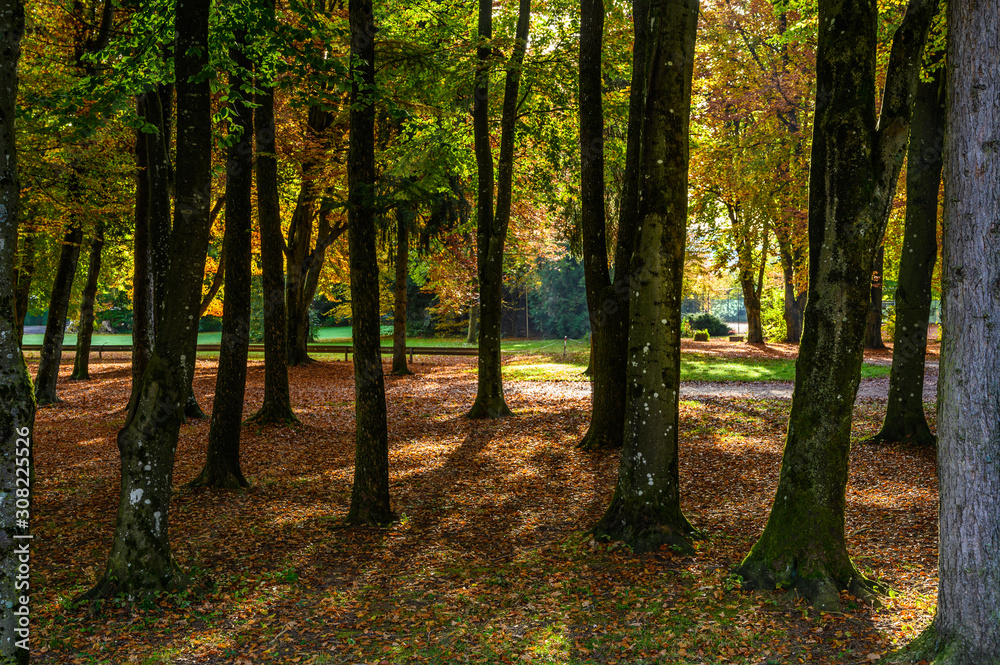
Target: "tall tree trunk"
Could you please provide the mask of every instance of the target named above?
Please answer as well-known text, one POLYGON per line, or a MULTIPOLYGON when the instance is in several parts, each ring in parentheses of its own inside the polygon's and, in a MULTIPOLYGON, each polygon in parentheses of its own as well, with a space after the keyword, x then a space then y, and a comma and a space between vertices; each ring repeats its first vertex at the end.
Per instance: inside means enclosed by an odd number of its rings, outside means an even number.
POLYGON ((19 342, 23 338, 25 317, 30 303, 30 295, 31 285, 35 270, 36 246, 37 236, 34 230, 29 230, 24 233, 23 244, 20 248, 20 261, 15 272, 15 333, 19 342))
MULTIPOLYGON (((302 164, 303 176, 288 232, 287 245, 287 271, 286 284, 288 365, 295 366, 311 363, 307 350, 309 338, 309 311, 313 296, 308 292, 307 283, 312 247, 313 223, 316 212, 316 201, 319 189, 316 179, 322 166, 322 159, 308 158, 302 164)), ((309 137, 325 146, 324 134, 334 120, 332 114, 317 105, 309 108, 307 120, 307 130, 309 137)))
POLYGON ((488 81, 492 34, 492 3, 487 0, 479 0, 479 39, 484 40, 477 52, 477 83, 473 112, 475 150, 478 170, 477 233, 477 266, 480 301, 480 323, 477 397, 467 416, 474 419, 504 417, 512 414, 504 398, 502 379, 500 335, 502 312, 503 254, 511 210, 515 130, 519 102, 518 98, 522 64, 526 53, 530 18, 530 0, 520 0, 513 52, 507 65, 501 123, 501 135, 495 212, 493 208, 494 175, 488 112, 488 81))
POLYGON ((874 269, 872 275, 869 310, 865 334, 865 349, 886 349, 885 345, 882 339, 882 310, 883 288, 884 258, 884 246, 880 246, 876 254, 874 269))
POLYGON ((938 402, 938 468, 940 495, 939 578, 937 612, 933 622, 897 662, 931 661, 935 665, 975 665, 1000 662, 1000 621, 996 620, 1000 599, 1000 432, 1000 403, 997 378, 1000 373, 1000 347, 995 340, 1000 321, 1000 244, 997 240, 1000 200, 997 196, 1000 168, 997 156, 1000 133, 1000 74, 996 66, 996 49, 1000 32, 1000 8, 995 0, 986 4, 948 3, 947 139, 943 236, 943 337, 938 402))
POLYGON ((210 227, 212 124, 209 80, 201 75, 208 65, 209 0, 187 0, 176 7, 175 69, 177 82, 177 161, 175 175, 176 206, 169 241, 169 271, 164 282, 164 303, 151 358, 142 379, 137 406, 117 436, 121 460, 121 486, 115 536, 104 575, 94 588, 83 595, 83 599, 95 599, 114 594, 176 589, 188 581, 172 558, 168 536, 169 510, 175 452, 184 406, 190 390, 197 339, 197 321, 193 315, 199 306, 210 227))
MULTIPOLYGON (((229 132, 238 136, 240 141, 229 148, 226 175, 226 202, 224 248, 227 258, 225 270, 225 292, 220 353, 205 465, 190 485, 220 488, 241 488, 250 486, 242 472, 240 461, 240 439, 245 397, 251 309, 251 266, 253 150, 253 110, 241 96, 234 103, 234 116, 229 132)), ((252 71, 252 64, 244 52, 247 45, 246 32, 238 31, 235 36, 235 45, 230 52, 236 66, 244 71, 252 71)), ((241 91, 246 83, 239 69, 229 74, 230 91, 241 91)))
POLYGON ((784 285, 783 316, 786 329, 785 342, 798 344, 801 338, 802 330, 802 321, 806 298, 806 292, 799 292, 796 277, 796 266, 801 258, 800 251, 793 248, 790 239, 784 239, 778 234, 779 250, 782 266, 784 285))
MULTIPOLYGON (((81 223, 78 217, 74 213, 64 237, 51 294, 45 333, 35 383, 35 398, 38 406, 51 405, 61 401, 57 396, 57 385, 69 305, 83 234, 81 223)), ((79 186, 78 175, 75 170, 71 174, 69 188, 73 202, 79 203, 79 186)))
MULTIPOLYGON (((276 132, 274 117, 274 86, 264 85, 257 97, 258 107, 253 114, 257 146, 256 170, 258 213, 260 229, 263 300, 264 354, 265 373, 263 402, 261 408, 249 419, 264 424, 286 424, 298 421, 291 408, 287 361, 285 287, 284 282, 284 241, 282 236, 277 179, 276 132)), ((266 0, 265 5, 269 24, 274 24, 275 0, 266 0)))
POLYGON ((87 278, 82 292, 79 319, 79 327, 73 371, 70 380, 89 380, 89 359, 94 326, 94 310, 100 272, 103 247, 105 242, 103 225, 99 222, 95 230, 95 235, 91 242, 91 247, 89 257, 87 278))
POLYGON ((905 148, 910 113, 928 27, 936 9, 936 0, 912 0, 893 40, 881 114, 876 128, 875 95, 858 95, 858 90, 874 90, 877 8, 872 0, 820 0, 817 64, 817 98, 811 159, 809 221, 810 263, 809 293, 781 472, 775 498, 764 532, 736 571, 747 589, 793 588, 823 611, 839 609, 839 589, 862 595, 885 588, 864 578, 848 556, 844 534, 846 491, 852 415, 860 374, 874 260, 884 230, 905 148))
MULTIPOLYGON (((133 244, 133 319, 131 365, 131 389, 127 412, 130 418, 138 402, 141 379, 152 353, 154 334, 155 306, 153 296, 152 267, 152 245, 150 237, 150 205, 147 139, 145 132, 137 129, 135 145, 136 179, 133 244)), ((148 122, 150 118, 146 96, 155 93, 147 92, 136 97, 137 114, 148 122)))
POLYGON ((644 23, 647 6, 645 0, 632 3, 635 38, 628 127, 625 180, 615 257, 615 277, 612 283, 608 262, 604 192, 604 165, 603 80, 601 63, 605 7, 601 0, 586 0, 581 7, 580 81, 581 201, 585 272, 588 308, 591 325, 591 352, 587 375, 592 377, 592 405, 590 427, 578 445, 584 450, 621 447, 625 421, 625 385, 628 332, 628 263, 631 258, 637 215, 636 179, 640 145, 643 83, 645 79, 644 47, 646 39, 644 23))
POLYGON ((0 90, 0 401, 0 493, 6 500, 0 502, 0 606, 5 607, 0 616, 0 661, 7 665, 26 665, 29 661, 29 627, 19 625, 22 619, 27 623, 29 614, 24 583, 28 582, 25 562, 30 554, 29 523, 32 500, 32 461, 31 444, 35 413, 31 382, 23 359, 20 336, 13 334, 16 328, 14 269, 20 211, 16 140, 14 121, 18 87, 17 69, 20 56, 20 43, 24 30, 24 11, 20 0, 0 0, 0 90))
POLYGON ((396 211, 397 219, 397 246, 395 272, 393 332, 393 350, 392 371, 393 375, 407 375, 413 373, 407 368, 406 353, 406 327, 409 227, 415 215, 414 209, 402 204, 396 211))
POLYGON ((172 102, 172 87, 162 85, 137 97, 138 112, 152 131, 137 133, 136 153, 137 177, 134 248, 132 384, 127 420, 131 417, 138 404, 142 376, 151 357, 163 304, 163 281, 168 271, 168 257, 171 222, 169 139, 170 131, 168 109, 172 102))
POLYGON ((376 189, 374 162, 375 137, 373 99, 375 87, 375 29, 371 0, 349 0, 349 19, 351 34, 351 83, 350 140, 348 158, 349 198, 348 215, 356 416, 356 445, 355 468, 350 507, 347 519, 350 524, 388 524, 394 517, 390 507, 388 445, 385 392, 380 345, 378 270, 375 221, 376 189))
POLYGON ((923 406, 923 397, 927 332, 932 294, 932 278, 937 255, 938 194, 942 171, 944 141, 946 90, 945 71, 942 66, 931 81, 920 83, 916 93, 907 159, 907 207, 897 289, 895 293, 896 321, 886 414, 881 429, 868 443, 906 442, 933 446, 936 441, 928 425, 923 406))
POLYGON ((681 304, 686 231, 690 111, 694 52, 698 12, 698 0, 650 0, 649 5, 649 34, 644 63, 648 75, 643 114, 641 164, 642 181, 636 247, 631 266, 633 280, 630 304, 624 440, 616 488, 608 510, 593 530, 596 536, 608 540, 623 540, 636 551, 648 551, 665 544, 693 552, 689 539, 694 531, 680 509, 678 454, 681 304))
POLYGON ((470 307, 468 329, 466 343, 469 344, 476 344, 478 339, 479 309, 478 301, 470 307))

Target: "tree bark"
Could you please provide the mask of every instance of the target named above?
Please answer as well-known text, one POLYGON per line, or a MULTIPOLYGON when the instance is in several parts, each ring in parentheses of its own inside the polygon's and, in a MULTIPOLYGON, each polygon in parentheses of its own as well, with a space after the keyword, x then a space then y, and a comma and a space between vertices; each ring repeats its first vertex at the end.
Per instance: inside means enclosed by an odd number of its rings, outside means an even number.
MULTIPOLYGON (((290 424, 298 421, 291 407, 288 375, 286 333, 286 314, 284 284, 284 241, 282 236, 277 177, 276 142, 276 130, 274 118, 274 86, 264 84, 257 98, 258 107, 253 114, 257 148, 256 171, 258 214, 260 229, 263 300, 264 352, 264 393, 262 406, 249 420, 264 424, 290 424)), ((274 24, 275 5, 273 0, 266 0, 265 7, 269 24, 274 24)))
POLYGON ((938 402, 938 469, 940 493, 939 579, 937 612, 933 623, 896 662, 931 662, 935 665, 975 665, 1000 662, 1000 622, 996 619, 1000 600, 1000 468, 995 461, 1000 457, 1000 393, 996 379, 1000 371, 1000 346, 995 341, 1000 322, 1000 244, 998 240, 1000 162, 997 157, 1000 128, 1000 76, 995 61, 1000 28, 1000 6, 993 0, 985 5, 958 2, 948 3, 947 137, 943 239, 943 337, 938 402))
POLYGON ((608 264, 604 192, 604 167, 603 80, 601 62, 605 8, 601 0, 585 0, 581 6, 580 80, 581 202, 585 278, 591 327, 591 352, 587 375, 592 378, 592 403, 590 427, 577 447, 587 450, 621 447, 625 421, 625 391, 628 332, 628 264, 632 255, 637 215, 637 182, 642 114, 642 94, 645 78, 645 53, 646 33, 644 24, 647 8, 645 0, 633 2, 634 44, 626 155, 625 183, 620 213, 613 282, 608 264))
POLYGON ((593 531, 600 539, 624 541, 636 551, 648 551, 665 544, 693 553, 689 538, 695 533, 680 509, 678 450, 681 303, 686 232, 690 111, 694 53, 698 12, 698 0, 650 0, 649 5, 649 34, 644 63, 647 73, 642 131, 641 180, 638 233, 631 269, 628 352, 624 438, 617 483, 609 508, 593 531))
POLYGON ((803 335, 796 367, 796 378, 779 483, 765 530, 744 561, 735 569, 747 589, 793 588, 822 611, 838 610, 840 589, 864 596, 885 588, 863 577, 848 556, 844 534, 846 491, 853 407, 859 382, 875 252, 881 242, 905 146, 910 111, 928 27, 936 9, 936 0, 912 0, 893 40, 883 104, 877 127, 874 96, 877 8, 871 0, 820 0, 817 64, 817 98, 811 159, 809 221, 810 274, 803 335))
MULTIPOLYGON (((145 133, 137 129, 135 144, 136 181, 133 244, 133 319, 131 365, 131 389, 127 412, 130 418, 137 404, 141 379, 152 353, 155 309, 153 297, 151 244, 150 237, 150 205, 147 142, 145 133)), ((146 111, 147 103, 145 96, 153 93, 146 92, 136 97, 137 115, 149 121, 146 111)))
POLYGON ((392 375, 408 375, 413 373, 407 368, 406 351, 406 328, 408 261, 409 227, 415 215, 414 209, 402 204, 396 211, 397 221, 397 247, 395 267, 392 375))
POLYGON ((103 225, 99 222, 92 240, 89 257, 87 278, 82 293, 79 320, 79 327, 74 364, 74 369, 70 377, 71 380, 89 380, 89 359, 94 326, 94 309, 101 266, 102 253, 105 240, 103 225))
POLYGON ((883 288, 884 258, 884 246, 880 246, 876 254, 874 269, 872 273, 871 290, 868 319, 866 324, 865 339, 865 349, 885 349, 886 347, 882 339, 882 310, 883 288))
POLYGON ((478 339, 479 309, 478 301, 470 307, 469 318, 469 322, 466 343, 471 345, 477 343, 478 339))
POLYGON ((16 334, 15 285, 14 272, 20 211, 16 140, 14 121, 18 87, 17 69, 20 56, 20 43, 24 30, 24 11, 20 0, 0 0, 0 100, 0 493, 6 500, 0 502, 0 605, 4 608, 0 615, 0 661, 5 665, 26 665, 29 661, 28 630, 19 626, 19 618, 28 616, 28 592, 24 583, 35 581, 28 579, 25 554, 29 554, 29 525, 18 520, 29 520, 32 505, 33 465, 31 443, 35 414, 31 383, 21 350, 21 338, 16 334))
POLYGON ((172 558, 168 535, 169 513, 174 458, 185 401, 189 395, 197 341, 197 312, 200 301, 206 253, 210 234, 211 168, 211 97, 208 79, 200 76, 208 64, 208 30, 210 7, 209 0, 188 0, 177 5, 174 46, 177 97, 176 202, 172 229, 168 237, 170 269, 164 281, 163 306, 152 354, 142 378, 137 406, 117 436, 122 466, 118 514, 113 544, 104 576, 82 599, 91 600, 119 593, 133 594, 177 589, 188 582, 172 558))
POLYGON ((480 323, 477 397, 467 416, 472 419, 497 418, 512 415, 503 394, 500 335, 502 308, 503 253, 511 211, 515 129, 519 102, 518 98, 522 64, 526 53, 530 18, 530 0, 520 0, 513 52, 507 65, 501 123, 499 170, 496 186, 496 209, 493 209, 494 174, 488 112, 488 81, 492 34, 492 2, 479 0, 479 36, 482 41, 477 52, 477 83, 473 112, 474 139, 478 173, 477 230, 477 266, 480 302, 480 323))
MULTIPOLYGON (((245 398, 251 309, 251 271, 253 147, 253 110, 241 95, 234 102, 234 116, 229 133, 238 135, 240 140, 229 148, 226 175, 226 202, 224 248, 227 258, 225 273, 226 290, 223 306, 223 321, 219 360, 205 466, 190 485, 218 488, 242 488, 250 486, 242 472, 240 461, 240 437, 245 398)), ((231 57, 239 69, 229 73, 229 90, 240 94, 246 82, 242 71, 252 71, 252 64, 244 52, 247 45, 246 32, 238 31, 234 37, 235 45, 231 50, 231 57)))
POLYGON ((20 249, 20 261, 15 272, 15 310, 16 314, 15 333, 19 342, 23 338, 25 317, 29 306, 31 285, 35 270, 36 247, 37 237, 34 230, 27 230, 24 235, 24 242, 20 249))
MULTIPOLYGON (((59 374, 68 310, 83 234, 80 220, 74 212, 64 236, 50 299, 46 328, 35 383, 35 398, 38 406, 51 405, 61 401, 57 395, 57 383, 59 374)), ((69 190, 71 199, 75 204, 79 203, 79 186, 78 175, 74 170, 70 176, 69 190)))
MULTIPOLYGON (((322 160, 315 158, 306 158, 302 165, 303 176, 288 232, 287 245, 287 273, 286 282, 288 365, 297 366, 314 362, 308 355, 307 346, 309 339, 309 310, 312 300, 312 295, 307 287, 307 280, 311 261, 313 226, 318 188, 316 181, 322 160)), ((333 122, 332 114, 318 106, 310 107, 307 122, 307 133, 322 146, 325 142, 323 135, 333 122)))
POLYGON ((348 216, 356 413, 356 449, 354 478, 347 522, 354 525, 366 524, 385 525, 395 518, 390 508, 388 446, 385 393, 380 344, 378 269, 375 220, 376 188, 374 164, 375 135, 373 100, 375 85, 375 29, 371 0, 349 0, 349 18, 351 37, 351 83, 350 141, 348 157, 349 197, 348 216))
POLYGON ((784 284, 783 316, 786 329, 785 342, 798 344, 801 338, 803 314, 806 302, 806 291, 799 293, 796 278, 796 267, 801 259, 801 251, 793 248, 790 238, 783 239, 781 235, 776 233, 779 245, 779 253, 781 258, 784 284))
POLYGON ((938 197, 943 161, 946 92, 945 71, 942 66, 930 82, 921 82, 916 93, 907 159, 907 205, 897 290, 895 294, 896 321, 886 414, 880 432, 870 439, 869 443, 902 442, 934 446, 936 441, 928 425, 923 406, 923 397, 928 320, 932 296, 932 279, 937 256, 937 233, 938 197))

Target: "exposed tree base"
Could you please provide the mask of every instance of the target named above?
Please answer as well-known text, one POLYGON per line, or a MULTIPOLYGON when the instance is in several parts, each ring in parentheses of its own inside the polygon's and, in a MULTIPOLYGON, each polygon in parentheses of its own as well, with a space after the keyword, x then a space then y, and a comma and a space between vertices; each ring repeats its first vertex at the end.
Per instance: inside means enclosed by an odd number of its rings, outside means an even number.
POLYGON ((733 570, 733 574, 742 578, 742 589, 764 591, 783 590, 792 592, 807 600, 819 611, 840 612, 840 591, 846 591, 864 601, 877 606, 879 602, 878 596, 887 594, 890 590, 888 586, 864 577, 850 562, 834 571, 834 567, 812 561, 808 574, 799 574, 796 560, 772 560, 752 559, 748 558, 733 570))
POLYGON ((201 488, 226 489, 246 489, 250 487, 250 483, 244 477, 240 469, 231 470, 211 469, 206 466, 195 479, 186 484, 188 489, 201 488))
POLYGON ((397 518, 396 514, 387 508, 374 508, 369 506, 364 509, 359 509, 354 506, 352 506, 345 520, 345 525, 355 527, 362 526, 385 527, 393 523, 397 518))
POLYGON ((185 418, 189 419, 200 420, 208 419, 209 418, 200 407, 193 393, 190 393, 184 411, 185 418))
POLYGON ((616 492, 611 505, 605 514, 591 532, 596 539, 602 541, 620 541, 625 543, 636 553, 653 551, 665 546, 683 554, 695 554, 695 549, 690 541, 701 538, 700 533, 691 525, 679 510, 658 510, 655 506, 634 500, 621 500, 616 492))
POLYGON ((1000 658, 971 653, 957 640, 942 640, 938 633, 934 622, 906 647, 886 655, 880 662, 886 665, 906 665, 920 663, 924 663, 928 665, 996 665, 1000 662, 1000 658))
POLYGON ((405 366, 400 368, 392 368, 391 374, 395 376, 407 376, 415 374, 405 366))
POLYGON ((265 406, 246 419, 245 424, 254 423, 260 425, 289 425, 300 424, 299 420, 290 407, 283 407, 265 406))
POLYGON ((92 379, 89 375, 89 371, 81 374, 74 373, 70 375, 69 380, 72 381, 87 381, 92 379))
POLYGON ((477 395, 477 398, 467 415, 468 419, 494 419, 506 417, 513 415, 507 404, 502 396, 497 396, 485 398, 477 395))
POLYGON ((171 574, 161 577, 145 573, 140 577, 120 579, 107 573, 89 590, 74 598, 73 603, 88 605, 88 611, 92 616, 99 614, 102 600, 125 596, 131 601, 135 601, 150 597, 162 592, 177 593, 189 587, 191 583, 189 576, 174 563, 171 574))
POLYGON ((64 402, 64 400, 53 393, 46 392, 44 393, 36 393, 35 395, 36 407, 52 406, 64 402))
POLYGON ((315 363, 317 361, 309 356, 305 351, 297 351, 295 352, 290 352, 287 357, 287 366, 292 367, 303 366, 315 363))
POLYGON ((595 427, 593 423, 576 447, 581 450, 588 451, 621 449, 623 445, 623 430, 616 434, 603 427, 595 427))
POLYGON ((931 433, 926 421, 922 424, 912 423, 904 423, 897 427, 883 427, 876 435, 861 441, 861 445, 905 444, 936 449, 937 445, 937 437, 931 433))

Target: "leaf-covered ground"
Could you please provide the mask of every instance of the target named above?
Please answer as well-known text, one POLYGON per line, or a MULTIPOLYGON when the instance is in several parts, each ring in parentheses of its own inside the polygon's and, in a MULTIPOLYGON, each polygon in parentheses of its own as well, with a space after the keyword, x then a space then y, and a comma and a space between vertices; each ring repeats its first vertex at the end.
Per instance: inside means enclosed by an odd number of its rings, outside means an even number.
MULTIPOLYGON (((845 597, 845 614, 819 614, 792 598, 740 592, 727 574, 762 530, 776 482, 789 402, 707 398, 682 403, 681 473, 684 511, 706 535, 694 557, 681 557, 665 551, 639 557, 620 546, 593 544, 585 532, 600 517, 613 489, 618 455, 583 453, 574 448, 588 424, 588 398, 565 396, 559 382, 523 381, 508 384, 508 399, 517 416, 497 422, 467 421, 463 416, 476 392, 468 358, 415 363, 415 377, 387 377, 392 497, 399 520, 388 529, 344 529, 340 521, 347 511, 353 468, 353 383, 350 363, 326 362, 292 370, 293 400, 302 425, 288 428, 245 428, 242 465, 254 488, 242 493, 182 489, 203 464, 208 423, 185 424, 178 449, 170 527, 176 559, 196 583, 183 595, 106 603, 97 618, 69 602, 99 576, 112 541, 119 481, 115 431, 122 425, 130 372, 124 360, 95 363, 92 381, 59 385, 66 403, 39 411, 35 440, 37 482, 33 518, 33 659, 42 663, 560 663, 867 663, 917 633, 931 618, 936 587, 936 478, 932 454, 914 449, 856 447, 852 453, 847 532, 852 554, 862 569, 889 582, 898 592, 877 611, 845 597)), ((857 406, 855 437, 873 434, 883 407, 873 400, 857 406)), ((195 387, 204 410, 211 408, 215 361, 200 362, 195 387)), ((263 365, 255 361, 249 373, 247 415, 260 403, 263 365)))

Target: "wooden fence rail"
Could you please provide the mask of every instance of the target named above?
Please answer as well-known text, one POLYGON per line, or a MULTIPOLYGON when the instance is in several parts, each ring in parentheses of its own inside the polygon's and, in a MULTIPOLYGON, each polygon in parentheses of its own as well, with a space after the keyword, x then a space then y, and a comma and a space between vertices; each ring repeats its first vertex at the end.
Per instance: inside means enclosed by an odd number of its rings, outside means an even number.
MULTIPOLYGON (((415 355, 442 356, 478 356, 478 347, 433 347, 409 346, 405 348, 411 363, 415 355)), ((308 349, 309 353, 338 354, 343 353, 345 361, 353 351, 353 345, 317 344, 309 344, 308 349)), ((103 359, 103 352, 131 352, 132 348, 131 344, 92 344, 91 353, 95 352, 103 359)), ((220 344, 201 344, 197 346, 197 352, 220 352, 220 344)), ((41 351, 42 345, 38 344, 22 345, 22 351, 41 351)), ((265 350, 263 344, 252 344, 248 347, 250 352, 261 353, 265 350)), ((380 349, 384 355, 392 354, 393 350, 392 346, 384 346, 380 349)), ((73 346, 64 346, 64 350, 69 351, 74 350, 73 346)))

